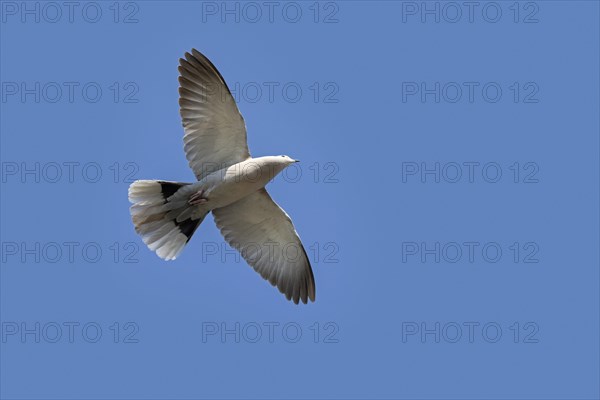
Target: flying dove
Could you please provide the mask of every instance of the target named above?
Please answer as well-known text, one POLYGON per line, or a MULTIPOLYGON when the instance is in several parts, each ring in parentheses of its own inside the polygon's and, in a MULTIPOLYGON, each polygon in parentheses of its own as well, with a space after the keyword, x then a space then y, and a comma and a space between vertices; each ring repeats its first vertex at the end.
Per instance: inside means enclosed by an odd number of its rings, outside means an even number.
POLYGON ((246 262, 290 300, 306 303, 315 300, 315 282, 309 259, 291 220, 287 213, 272 200, 265 188, 266 184, 285 168, 297 161, 285 155, 252 158, 248 149, 245 123, 222 76, 208 58, 193 48, 191 54, 186 52, 185 57, 179 60, 179 102, 184 131, 184 149, 188 162, 198 181, 193 183, 174 182, 159 180, 139 180, 131 184, 129 191, 130 210, 135 229, 146 245, 162 259, 173 260, 177 258, 207 214, 212 212, 216 224, 228 244, 239 251, 246 262))

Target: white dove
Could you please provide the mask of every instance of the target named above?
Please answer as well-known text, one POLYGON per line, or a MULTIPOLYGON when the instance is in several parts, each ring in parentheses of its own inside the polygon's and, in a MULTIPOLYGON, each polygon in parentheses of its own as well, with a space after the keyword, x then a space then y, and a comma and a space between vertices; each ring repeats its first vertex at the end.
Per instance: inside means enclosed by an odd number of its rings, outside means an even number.
POLYGON ((239 251, 243 257, 256 271, 295 303, 315 300, 315 282, 309 259, 289 216, 271 199, 264 186, 285 168, 296 161, 285 155, 252 158, 248 150, 245 123, 223 78, 209 59, 193 48, 191 54, 186 52, 185 59, 179 59, 180 109, 184 130, 184 149, 189 165, 199 181, 188 183, 155 180, 140 180, 131 184, 129 191, 130 210, 135 229, 149 249, 165 260, 175 260, 208 213, 212 212, 217 226, 229 245, 239 251))

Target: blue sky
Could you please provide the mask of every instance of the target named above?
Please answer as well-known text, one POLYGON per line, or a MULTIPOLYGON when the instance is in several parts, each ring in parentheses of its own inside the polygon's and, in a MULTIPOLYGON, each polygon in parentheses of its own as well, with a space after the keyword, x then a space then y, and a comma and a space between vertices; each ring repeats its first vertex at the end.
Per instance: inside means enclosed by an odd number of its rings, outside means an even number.
POLYGON ((599 38, 597 1, 482 2, 472 8, 456 2, 193 2, 189 1, 81 2, 76 4, 0 2, 1 151, 1 318, 0 395, 10 398, 599 398, 599 192, 599 38), (194 180, 182 150, 183 132, 178 111, 178 58, 193 47, 207 55, 219 69, 235 95, 247 125, 250 151, 254 156, 286 154, 303 161, 267 186, 272 196, 291 216, 312 260, 317 289, 317 303, 294 306, 228 249, 210 217, 202 224, 179 259, 166 263, 146 248, 135 233, 129 217, 127 191, 131 179, 194 180))

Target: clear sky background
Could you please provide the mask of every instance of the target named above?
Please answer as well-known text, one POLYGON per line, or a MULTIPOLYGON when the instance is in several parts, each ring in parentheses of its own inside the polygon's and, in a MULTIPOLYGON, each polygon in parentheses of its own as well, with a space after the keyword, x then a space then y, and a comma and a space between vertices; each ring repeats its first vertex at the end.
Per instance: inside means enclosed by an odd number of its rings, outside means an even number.
POLYGON ((383 1, 238 3, 180 1, 78 2, 71 9, 62 3, 0 2, 1 148, 1 397, 14 399, 187 398, 599 398, 599 373, 599 7, 596 1, 482 2, 470 9, 461 3, 383 1), (127 189, 131 179, 194 180, 182 150, 182 130, 178 109, 177 59, 194 46, 214 62, 235 93, 247 125, 250 151, 256 156, 286 154, 303 162, 267 186, 274 199, 290 214, 311 256, 317 288, 316 304, 291 304, 229 249, 208 217, 177 261, 165 263, 145 247, 131 225, 127 189))

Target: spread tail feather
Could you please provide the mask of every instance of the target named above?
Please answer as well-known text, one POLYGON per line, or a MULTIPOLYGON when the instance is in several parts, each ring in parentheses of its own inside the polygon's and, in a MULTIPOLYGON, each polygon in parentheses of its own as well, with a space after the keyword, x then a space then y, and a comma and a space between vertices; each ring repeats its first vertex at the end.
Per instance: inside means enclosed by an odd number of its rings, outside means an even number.
POLYGON ((205 213, 198 217, 196 207, 189 206, 186 197, 176 196, 172 197, 179 189, 191 184, 187 183, 151 180, 137 180, 129 188, 129 200, 132 204, 130 211, 136 232, 141 236, 145 244, 161 258, 167 260, 175 260, 192 236, 206 215, 205 213))

